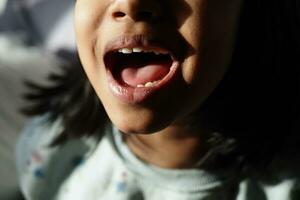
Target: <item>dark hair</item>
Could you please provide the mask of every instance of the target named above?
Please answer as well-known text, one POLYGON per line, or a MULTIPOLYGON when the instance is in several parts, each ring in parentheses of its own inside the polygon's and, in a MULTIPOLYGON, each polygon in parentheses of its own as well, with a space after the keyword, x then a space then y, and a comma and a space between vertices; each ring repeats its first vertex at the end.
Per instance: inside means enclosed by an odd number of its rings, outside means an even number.
MULTIPOLYGON (((217 88, 200 109, 208 115, 208 121, 213 128, 222 135, 224 141, 229 138, 236 140, 236 148, 228 154, 223 154, 220 159, 227 160, 242 158, 247 162, 252 163, 269 160, 283 145, 285 141, 292 132, 292 128, 299 116, 300 72, 299 74, 300 62, 299 58, 300 46, 300 2, 296 0, 245 0, 241 16, 235 49, 229 70, 217 88)), ((29 115, 38 115, 50 112, 50 120, 54 120, 61 116, 63 120, 64 130, 56 142, 61 142, 70 137, 77 137, 86 134, 93 134, 105 124, 107 119, 105 112, 99 100, 82 69, 78 57, 74 62, 62 68, 62 74, 50 74, 50 79, 55 85, 45 87, 30 83, 26 83, 32 88, 31 94, 27 94, 26 98, 35 102, 33 106, 26 108, 24 112, 29 115)))

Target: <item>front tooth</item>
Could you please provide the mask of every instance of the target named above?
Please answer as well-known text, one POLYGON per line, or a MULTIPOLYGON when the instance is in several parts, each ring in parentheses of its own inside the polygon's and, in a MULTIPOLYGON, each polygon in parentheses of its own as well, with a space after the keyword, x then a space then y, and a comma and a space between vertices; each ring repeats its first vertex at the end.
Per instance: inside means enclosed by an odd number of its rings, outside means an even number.
POLYGON ((128 48, 124 48, 119 51, 122 51, 120 52, 124 54, 128 54, 132 53, 133 50, 128 48))
POLYGON ((137 48, 133 48, 132 51, 136 53, 139 53, 143 51, 141 48, 135 47, 137 48))
POLYGON ((145 86, 141 84, 138 84, 137 87, 140 88, 145 86))

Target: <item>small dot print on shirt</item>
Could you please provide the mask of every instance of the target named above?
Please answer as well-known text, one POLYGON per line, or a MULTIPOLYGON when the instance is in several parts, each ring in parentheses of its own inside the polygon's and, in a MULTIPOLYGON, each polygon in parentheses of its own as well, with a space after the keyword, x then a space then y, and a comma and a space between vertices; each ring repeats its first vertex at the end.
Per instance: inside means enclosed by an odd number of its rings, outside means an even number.
POLYGON ((127 174, 126 172, 122 172, 121 177, 119 181, 117 181, 116 186, 116 192, 119 193, 123 193, 127 191, 127 184, 126 182, 127 178, 127 174))

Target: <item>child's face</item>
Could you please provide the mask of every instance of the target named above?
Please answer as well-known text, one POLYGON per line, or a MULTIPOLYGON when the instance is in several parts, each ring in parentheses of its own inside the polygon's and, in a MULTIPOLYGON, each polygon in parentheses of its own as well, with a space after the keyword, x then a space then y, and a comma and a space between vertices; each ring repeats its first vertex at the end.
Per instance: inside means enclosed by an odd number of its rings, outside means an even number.
POLYGON ((76 11, 76 27, 78 48, 82 63, 90 81, 103 104, 112 122, 122 131, 134 133, 149 133, 161 130, 172 124, 181 124, 193 114, 216 87, 226 72, 231 58, 238 21, 241 8, 242 0, 77 0, 76 11))

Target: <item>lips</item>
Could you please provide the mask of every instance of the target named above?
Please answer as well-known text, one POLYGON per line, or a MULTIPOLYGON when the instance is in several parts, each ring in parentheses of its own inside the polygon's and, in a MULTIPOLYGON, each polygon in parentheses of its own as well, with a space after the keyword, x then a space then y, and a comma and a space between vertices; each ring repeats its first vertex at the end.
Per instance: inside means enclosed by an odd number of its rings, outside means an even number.
POLYGON ((136 35, 134 36, 121 36, 107 43, 105 48, 104 61, 106 69, 109 88, 113 95, 123 102, 135 104, 144 102, 144 101, 152 96, 155 92, 167 87, 174 79, 179 65, 170 49, 164 45, 150 38, 140 35, 136 35))

